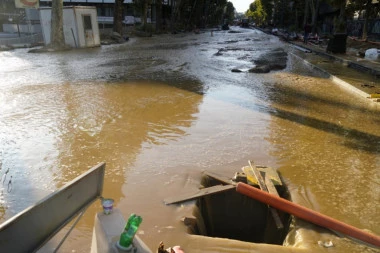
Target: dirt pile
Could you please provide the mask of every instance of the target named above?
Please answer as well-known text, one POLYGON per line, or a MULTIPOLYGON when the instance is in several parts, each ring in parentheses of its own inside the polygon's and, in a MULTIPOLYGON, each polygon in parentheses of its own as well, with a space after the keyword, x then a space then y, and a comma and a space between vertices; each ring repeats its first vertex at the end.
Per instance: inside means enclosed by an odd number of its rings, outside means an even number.
POLYGON ((374 42, 362 40, 356 39, 348 36, 346 44, 348 49, 349 48, 355 49, 359 51, 366 51, 367 49, 374 48, 380 48, 380 42, 374 42))

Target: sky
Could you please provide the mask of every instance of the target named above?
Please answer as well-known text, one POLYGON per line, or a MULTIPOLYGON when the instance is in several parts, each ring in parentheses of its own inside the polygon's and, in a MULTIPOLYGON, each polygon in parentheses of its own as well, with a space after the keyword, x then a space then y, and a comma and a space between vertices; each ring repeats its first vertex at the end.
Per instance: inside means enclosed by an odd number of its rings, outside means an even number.
POLYGON ((228 1, 232 2, 237 12, 245 12, 248 8, 249 10, 249 5, 254 1, 252 0, 230 0, 228 1))

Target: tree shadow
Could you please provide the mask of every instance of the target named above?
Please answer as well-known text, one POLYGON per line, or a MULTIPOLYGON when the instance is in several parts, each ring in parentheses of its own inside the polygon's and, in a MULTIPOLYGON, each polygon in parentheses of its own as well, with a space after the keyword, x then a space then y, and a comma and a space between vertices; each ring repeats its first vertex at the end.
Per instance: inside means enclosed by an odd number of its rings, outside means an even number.
MULTIPOLYGON (((283 108, 301 108, 302 111, 314 111, 320 106, 329 106, 336 107, 337 113, 341 110, 347 111, 350 114, 373 114, 373 121, 379 121, 376 117, 378 110, 363 106, 346 103, 344 101, 340 101, 318 96, 306 91, 299 90, 296 88, 273 84, 266 84, 266 87, 261 91, 266 100, 269 100, 270 104, 265 106, 256 104, 250 108, 279 118, 293 122, 339 136, 344 137, 345 140, 343 145, 349 148, 360 150, 375 154, 380 153, 380 136, 375 134, 362 131, 325 120, 290 111, 283 108)), ((335 117, 334 113, 328 116, 335 117)))
POLYGON ((347 140, 344 145, 350 148, 361 150, 371 153, 380 153, 380 136, 350 128, 342 126, 337 124, 314 118, 291 112, 276 108, 274 110, 268 111, 271 115, 303 125, 314 128, 319 130, 337 135, 343 137, 347 140))
POLYGON ((340 108, 346 110, 354 110, 358 112, 363 113, 366 111, 371 112, 378 112, 379 110, 375 108, 371 108, 363 106, 346 103, 342 101, 329 99, 330 98, 318 96, 304 90, 300 90, 297 88, 292 87, 273 84, 270 84, 265 86, 264 90, 267 95, 271 101, 282 105, 291 106, 295 107, 300 105, 300 101, 308 101, 308 103, 301 104, 304 106, 308 107, 308 105, 313 104, 313 108, 315 104, 322 105, 329 105, 340 108))

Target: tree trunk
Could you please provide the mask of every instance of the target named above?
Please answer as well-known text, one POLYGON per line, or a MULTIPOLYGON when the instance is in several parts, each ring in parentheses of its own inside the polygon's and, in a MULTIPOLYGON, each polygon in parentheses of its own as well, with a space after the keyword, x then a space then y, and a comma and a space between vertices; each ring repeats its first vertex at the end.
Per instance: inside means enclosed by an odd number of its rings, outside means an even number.
POLYGON ((159 33, 161 32, 162 28, 162 0, 156 0, 156 32, 159 33))
POLYGON ((317 21, 319 6, 319 0, 316 0, 315 3, 311 2, 313 3, 312 10, 312 33, 315 34, 316 32, 317 25, 317 21))
POLYGON ((114 18, 113 31, 119 33, 121 36, 123 33, 123 27, 122 23, 123 19, 123 4, 124 0, 116 0, 115 3, 114 14, 114 18))
POLYGON ((65 47, 64 35, 63 30, 63 0, 52 0, 51 21, 51 46, 56 49, 61 49, 65 47))
POLYGON ((372 7, 372 0, 367 0, 366 7, 364 23, 363 28, 362 35, 362 39, 367 39, 368 33, 368 23, 369 19, 370 11, 372 7))
POLYGON ((308 23, 309 7, 309 0, 305 0, 305 7, 304 16, 304 20, 303 25, 306 25, 308 23))
POLYGON ((146 28, 147 24, 147 18, 148 4, 148 0, 144 0, 143 9, 143 27, 146 28))
POLYGON ((345 11, 346 7, 346 1, 342 1, 340 8, 340 12, 338 24, 338 30, 337 28, 336 32, 341 33, 346 33, 346 15, 345 11))
MULTIPOLYGON (((189 27, 187 28, 191 30, 196 27, 191 27, 192 23, 192 15, 195 10, 197 2, 197 0, 195 0, 193 6, 192 6, 190 14, 188 20, 187 24, 189 27)), ((223 22, 222 23, 223 25, 223 22)))
POLYGON ((179 12, 179 7, 181 4, 181 0, 177 1, 172 1, 172 6, 171 27, 171 31, 174 32, 175 32, 176 27, 175 26, 177 18, 178 10, 179 12))

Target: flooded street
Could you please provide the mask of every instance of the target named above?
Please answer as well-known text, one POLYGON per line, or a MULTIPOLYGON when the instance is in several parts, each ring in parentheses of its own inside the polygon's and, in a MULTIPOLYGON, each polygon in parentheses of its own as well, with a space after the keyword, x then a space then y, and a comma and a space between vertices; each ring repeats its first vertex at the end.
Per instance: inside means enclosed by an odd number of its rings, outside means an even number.
MULTIPOLYGON (((194 201, 167 206, 162 202, 166 198, 199 188, 202 171, 206 170, 231 177, 251 160, 257 164, 273 167, 280 172, 288 186, 293 201, 356 227, 380 235, 380 125, 379 108, 360 97, 313 73, 312 69, 294 58, 288 57, 287 69, 266 74, 248 73, 253 61, 263 53, 281 47, 288 49, 278 38, 258 31, 232 27, 241 33, 222 31, 212 33, 164 35, 147 38, 132 38, 126 44, 105 46, 100 48, 75 50, 60 53, 32 54, 23 49, 0 53, 0 222, 3 222, 99 163, 107 162, 103 196, 115 199, 115 205, 127 218, 132 211, 144 217, 138 234, 153 251, 162 240, 168 246, 180 245, 188 252, 199 252, 204 245, 191 245, 182 218, 192 212, 194 201), (237 68, 244 71, 238 74, 230 71, 237 68)), ((290 252, 294 248, 312 252, 380 252, 359 242, 339 237, 325 230, 298 220, 288 236, 283 252, 290 252), (318 241, 333 241, 334 247, 327 249, 318 245, 318 241)), ((89 252, 95 213, 102 209, 98 200, 87 211, 62 247, 62 252, 89 252)), ((264 246, 256 252, 268 252, 264 246)), ((214 249, 206 252, 222 252, 214 249)), ((57 246, 53 243, 47 247, 57 246)))

